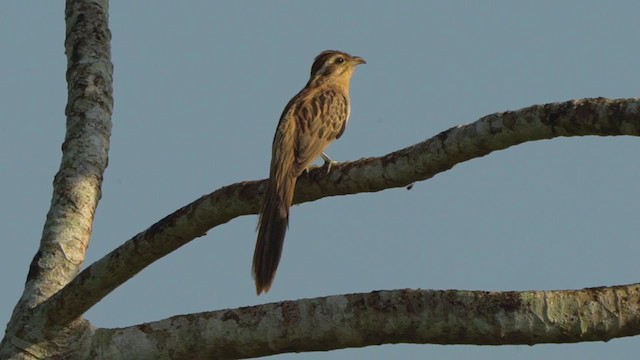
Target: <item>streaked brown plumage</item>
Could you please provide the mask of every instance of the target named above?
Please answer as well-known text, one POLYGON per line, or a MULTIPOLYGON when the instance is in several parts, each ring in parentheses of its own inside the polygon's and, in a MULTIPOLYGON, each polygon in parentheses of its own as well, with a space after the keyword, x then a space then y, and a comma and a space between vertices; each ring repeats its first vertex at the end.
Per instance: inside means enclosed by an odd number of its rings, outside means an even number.
POLYGON ((321 155, 329 167, 330 161, 323 152, 330 143, 341 136, 345 129, 350 113, 349 83, 356 66, 365 62, 362 58, 338 51, 329 50, 323 52, 316 57, 312 66, 310 79, 304 88, 289 101, 282 114, 273 141, 269 180, 265 198, 259 219, 257 240, 253 259, 252 274, 255 281, 257 294, 268 291, 273 281, 280 259, 297 177, 316 159, 321 155))

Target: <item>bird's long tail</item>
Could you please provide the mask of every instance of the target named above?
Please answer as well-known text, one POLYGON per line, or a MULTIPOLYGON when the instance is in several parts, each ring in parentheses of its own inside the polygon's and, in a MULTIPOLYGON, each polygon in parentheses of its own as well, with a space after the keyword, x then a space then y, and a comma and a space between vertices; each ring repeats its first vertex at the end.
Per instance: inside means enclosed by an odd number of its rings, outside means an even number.
POLYGON ((255 281, 256 291, 259 296, 261 292, 267 292, 270 288, 275 276, 276 271, 281 257, 285 234, 288 226, 289 212, 293 197, 297 178, 293 176, 285 176, 279 179, 270 178, 263 206, 260 215, 258 227, 258 235, 253 258, 252 275, 255 281))

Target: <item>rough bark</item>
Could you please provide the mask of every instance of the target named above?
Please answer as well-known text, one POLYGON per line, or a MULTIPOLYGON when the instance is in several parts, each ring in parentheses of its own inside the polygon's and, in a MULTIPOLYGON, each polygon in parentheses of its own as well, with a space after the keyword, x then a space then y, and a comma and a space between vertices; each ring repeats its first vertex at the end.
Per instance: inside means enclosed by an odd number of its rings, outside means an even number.
POLYGON ((108 1, 67 1, 65 14, 66 30, 65 50, 68 61, 67 73, 68 95, 66 133, 62 149, 62 159, 60 168, 54 179, 51 204, 45 223, 39 249, 32 261, 23 294, 15 308, 0 347, 0 358, 11 356, 18 358, 40 358, 62 353, 78 339, 86 336, 89 324, 80 319, 71 319, 66 329, 56 329, 48 325, 45 312, 34 316, 33 309, 69 283, 78 273, 83 263, 91 234, 94 215, 100 198, 103 175, 107 166, 113 102, 112 91, 112 64, 110 60, 110 32, 108 28, 108 1), (38 345, 44 337, 53 341, 38 345))
POLYGON ((640 330, 640 284, 626 286, 560 291, 495 292, 450 290, 442 291, 408 289, 336 296, 282 302, 244 308, 178 316, 164 320, 120 329, 102 329, 97 331, 94 340, 92 357, 114 359, 156 359, 160 358, 183 359, 238 359, 284 353, 318 351, 398 343, 503 345, 508 344, 573 343, 587 341, 606 341, 615 337, 637 335, 640 330))

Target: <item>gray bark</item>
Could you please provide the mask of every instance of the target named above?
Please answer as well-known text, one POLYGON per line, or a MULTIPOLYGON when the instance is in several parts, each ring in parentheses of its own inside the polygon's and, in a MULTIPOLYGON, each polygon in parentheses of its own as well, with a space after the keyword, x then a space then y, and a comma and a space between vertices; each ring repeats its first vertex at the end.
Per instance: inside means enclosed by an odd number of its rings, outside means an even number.
POLYGON ((244 308, 178 316, 156 322, 119 329, 101 329, 96 332, 96 344, 92 350, 100 349, 101 353, 92 353, 97 358, 122 359, 194 358, 199 359, 216 359, 245 358, 291 352, 323 351, 395 343, 504 345, 510 344, 573 343, 587 341, 605 341, 615 337, 637 335, 640 328, 640 284, 627 286, 587 289, 576 291, 539 291, 509 292, 406 290, 385 291, 282 302, 244 308))
POLYGON ((65 50, 68 61, 67 73, 68 95, 66 133, 62 149, 62 159, 60 168, 54 179, 51 204, 45 223, 39 249, 32 261, 23 294, 15 308, 0 347, 0 358, 45 358, 54 355, 61 356, 79 340, 90 334, 91 325, 77 317, 61 328, 48 319, 49 314, 41 312, 36 316, 34 310, 39 309, 42 302, 58 292, 77 275, 84 261, 91 234, 94 214, 100 198, 103 175, 107 166, 113 102, 112 91, 112 65, 110 55, 110 32, 108 28, 108 1, 72 1, 66 2, 66 33, 65 50), (51 341, 42 342, 46 338, 51 341))

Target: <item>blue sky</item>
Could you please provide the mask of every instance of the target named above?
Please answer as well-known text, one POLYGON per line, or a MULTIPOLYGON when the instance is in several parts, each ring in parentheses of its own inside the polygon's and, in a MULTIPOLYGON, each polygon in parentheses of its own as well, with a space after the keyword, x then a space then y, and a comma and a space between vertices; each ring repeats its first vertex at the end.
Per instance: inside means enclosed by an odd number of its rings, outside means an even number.
MULTIPOLYGON (((324 49, 340 49, 365 58, 368 63, 358 68, 351 85, 352 113, 345 135, 327 150, 338 162, 381 155, 429 138, 450 127, 474 121, 487 114, 536 104, 588 97, 624 98, 638 96, 640 49, 638 45, 640 3, 634 1, 486 2, 441 1, 387 2, 376 1, 270 2, 153 1, 113 2, 110 10, 115 102, 110 158, 86 263, 90 264, 160 218, 200 196, 234 182, 264 178, 268 173, 271 140, 283 106, 306 82, 313 57, 324 49)), ((464 163, 409 190, 395 189, 373 194, 329 198, 293 207, 283 257, 273 288, 266 296, 256 297, 250 275, 257 216, 237 218, 158 261, 104 299, 85 315, 98 327, 120 327, 182 314, 324 295, 402 288, 514 290, 569 289, 639 282, 639 220, 640 140, 629 137, 586 137, 528 143, 464 163)), ((59 166, 64 131, 66 99, 63 2, 0 2, 0 190, 1 264, 0 323, 5 324, 22 290, 28 266, 36 250, 51 197, 53 177, 59 166)), ((638 337, 601 343, 499 347, 399 345, 301 355, 296 358, 348 359, 357 356, 375 359, 418 357, 496 359, 598 359, 615 354, 617 358, 629 358, 637 353, 638 337)))

